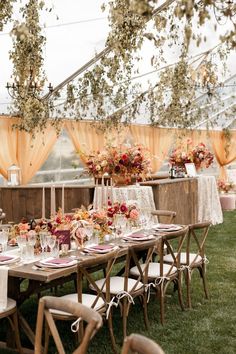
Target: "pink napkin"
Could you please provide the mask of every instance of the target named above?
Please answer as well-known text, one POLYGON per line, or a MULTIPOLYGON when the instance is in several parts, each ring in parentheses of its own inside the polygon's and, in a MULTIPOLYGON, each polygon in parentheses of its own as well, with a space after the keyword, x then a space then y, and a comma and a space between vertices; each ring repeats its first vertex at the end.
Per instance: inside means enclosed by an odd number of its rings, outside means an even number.
POLYGON ((132 234, 126 237, 133 238, 143 238, 147 236, 148 235, 142 234, 137 234, 139 233, 135 234, 132 234))
POLYGON ((155 228, 165 229, 169 229, 175 227, 177 226, 173 224, 172 224, 157 224, 159 225, 155 228))
POLYGON ((14 259, 12 258, 14 257, 4 256, 0 256, 0 262, 4 262, 10 260, 14 259))
POLYGON ((90 247, 89 248, 89 249, 94 250, 108 250, 113 248, 113 246, 111 245, 98 245, 90 247))
POLYGON ((69 263, 74 259, 68 258, 54 258, 54 259, 46 261, 45 263, 54 264, 65 264, 69 263))

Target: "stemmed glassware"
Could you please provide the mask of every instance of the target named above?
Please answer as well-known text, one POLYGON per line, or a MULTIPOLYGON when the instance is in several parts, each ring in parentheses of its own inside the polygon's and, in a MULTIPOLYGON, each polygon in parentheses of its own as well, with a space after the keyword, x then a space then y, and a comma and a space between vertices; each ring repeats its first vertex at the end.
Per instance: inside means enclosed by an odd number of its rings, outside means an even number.
POLYGON ((23 232, 20 232, 20 235, 16 237, 17 242, 20 249, 20 251, 21 259, 24 260, 25 256, 26 245, 27 239, 27 234, 24 230, 23 232))
POLYGON ((8 233, 5 231, 1 231, 0 234, 0 243, 2 246, 2 252, 5 252, 7 248, 8 237, 8 233))
POLYGON ((46 256, 47 239, 48 233, 47 231, 46 231, 41 231, 39 234, 41 247, 42 249, 42 258, 45 258, 46 256))
POLYGON ((86 243, 88 246, 92 244, 93 243, 93 239, 92 238, 94 229, 93 225, 86 225, 84 228, 85 233, 88 239, 87 243, 86 243))
POLYGON ((55 246, 56 242, 56 238, 57 239, 55 235, 49 235, 49 233, 46 237, 46 243, 48 247, 49 245, 50 250, 50 254, 52 254, 52 251, 55 246))
POLYGON ((31 232, 30 230, 27 236, 28 239, 26 247, 27 251, 27 259, 28 257, 30 261, 31 260, 34 258, 34 248, 36 241, 36 235, 35 231, 31 230, 31 232))
POLYGON ((116 214, 115 219, 115 224, 116 232, 117 236, 122 236, 126 228, 127 223, 127 219, 125 215, 123 214, 116 214))

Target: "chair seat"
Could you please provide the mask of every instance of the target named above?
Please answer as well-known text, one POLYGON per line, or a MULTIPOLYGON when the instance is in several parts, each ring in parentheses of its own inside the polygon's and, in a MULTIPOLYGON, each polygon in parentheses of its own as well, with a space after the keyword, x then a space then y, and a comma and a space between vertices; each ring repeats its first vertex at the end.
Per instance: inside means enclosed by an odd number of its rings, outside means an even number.
POLYGON ((5 313, 6 312, 11 310, 15 308, 16 306, 16 301, 10 298, 7 298, 7 307, 3 309, 0 309, 0 315, 5 313))
MULTIPOLYGON (((197 263, 201 262, 202 261, 202 257, 201 256, 194 253, 190 253, 189 256, 189 262, 191 266, 192 262, 197 263)), ((186 254, 187 253, 184 252, 180 253, 180 263, 184 265, 187 264, 186 255, 186 254)), ((172 258, 171 254, 169 254, 163 257, 164 262, 172 263, 173 262, 173 258, 172 258)), ((178 253, 174 253, 175 257, 177 254, 178 253)))
MULTIPOLYGON (((82 304, 90 308, 91 308, 96 298, 96 295, 90 294, 82 294, 82 304)), ((74 294, 68 294, 60 297, 60 298, 76 302, 77 304, 78 302, 78 294, 76 293, 72 293, 74 294)), ((99 298, 95 306, 94 305, 94 309, 98 311, 100 309, 104 306, 104 302, 102 298, 99 298)), ((54 309, 50 309, 50 312, 53 314, 63 315, 67 316, 71 316, 71 314, 58 310, 54 309)))
MULTIPOLYGON (((148 272, 148 278, 151 278, 156 279, 154 278, 160 277, 160 263, 156 262, 157 263, 151 262, 149 263, 148 272)), ((172 268, 171 271, 170 270, 171 267, 171 266, 167 264, 163 264, 163 276, 170 275, 171 275, 177 272, 177 268, 175 267, 172 268), (170 273, 168 272, 170 271, 170 273)), ((135 267, 134 267, 130 269, 130 274, 134 276, 139 276, 140 273, 136 265, 135 267)), ((140 264, 142 270, 143 270, 145 266, 145 264, 140 264)))
MULTIPOLYGON (((115 295, 124 290, 124 277, 114 276, 110 278, 110 293, 115 295)), ((130 292, 136 283, 136 280, 131 278, 128 278, 128 281, 127 292, 130 292)), ((99 289, 101 288, 104 283, 104 279, 100 279, 95 282, 99 289)), ((142 288, 143 287, 143 283, 141 282, 139 282, 136 286, 135 290, 138 290, 142 288)), ((106 290, 106 286, 104 286, 103 290, 104 294, 106 290)), ((91 284, 90 287, 93 291, 94 289, 92 285, 91 284)))

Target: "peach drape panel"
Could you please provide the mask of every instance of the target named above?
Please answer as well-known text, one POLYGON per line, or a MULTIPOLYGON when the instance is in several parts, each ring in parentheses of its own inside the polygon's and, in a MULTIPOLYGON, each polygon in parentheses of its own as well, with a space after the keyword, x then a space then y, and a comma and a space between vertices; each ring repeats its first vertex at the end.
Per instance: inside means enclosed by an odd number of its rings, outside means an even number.
POLYGON ((16 123, 17 119, 16 118, 12 118, 11 120, 4 117, 0 117, 0 174, 2 174, 6 179, 7 177, 7 169, 13 164, 17 164, 17 130, 12 130, 12 125, 16 123))
POLYGON ((178 129, 177 131, 176 129, 177 135, 177 144, 178 146, 178 141, 187 141, 187 139, 191 139, 193 146, 195 146, 200 143, 204 143, 206 145, 211 145, 206 143, 209 141, 209 131, 205 130, 196 130, 182 129, 178 129))
POLYGON ((168 155, 169 150, 173 143, 175 134, 175 129, 155 128, 155 127, 140 125, 130 125, 130 131, 135 143, 140 143, 149 148, 152 156, 152 166, 153 172, 157 172, 161 167, 164 161, 168 155))
POLYGON ((18 165, 21 169, 22 184, 26 184, 41 167, 46 160, 54 145, 57 139, 57 134, 55 128, 48 124, 43 132, 38 132, 34 138, 27 132, 12 129, 13 124, 17 122, 17 118, 12 118, 0 117, 0 173, 7 179, 7 169, 13 164, 18 165))
MULTIPOLYGON (((65 120, 65 127, 73 143, 75 148, 78 152, 81 151, 87 153, 93 151, 101 150, 104 146, 104 134, 99 132, 96 128, 96 124, 92 125, 91 122, 80 121, 76 122, 77 121, 65 120)), ((80 156, 83 163, 85 162, 85 158, 82 153, 80 156)))
POLYGON ((26 184, 35 174, 41 167, 46 160, 54 145, 57 139, 57 133, 54 127, 48 124, 43 132, 38 132, 34 138, 28 133, 23 131, 18 131, 18 146, 17 150, 18 156, 18 164, 21 169, 22 180, 22 184, 26 184))
POLYGON ((227 175, 226 166, 235 160, 236 160, 236 133, 235 131, 231 131, 230 136, 230 140, 226 137, 223 131, 210 131, 209 133, 215 157, 220 167, 220 179, 227 180, 227 175))

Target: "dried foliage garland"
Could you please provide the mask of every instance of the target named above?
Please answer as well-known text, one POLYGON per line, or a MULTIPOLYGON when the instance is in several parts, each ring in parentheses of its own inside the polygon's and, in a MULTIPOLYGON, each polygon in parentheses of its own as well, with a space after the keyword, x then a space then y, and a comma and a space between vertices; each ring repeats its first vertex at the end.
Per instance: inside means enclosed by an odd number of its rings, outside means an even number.
MULTIPOLYGON (((159 0, 112 0, 108 2, 109 10, 110 31, 106 44, 110 49, 109 54, 101 59, 91 70, 87 70, 81 78, 68 84, 66 94, 67 98, 64 106, 58 105, 40 99, 41 88, 45 81, 45 75, 42 69, 43 65, 43 54, 42 50, 46 39, 42 36, 39 21, 39 13, 45 4, 41 1, 29 0, 26 6, 22 9, 24 23, 16 24, 13 31, 14 39, 13 50, 10 55, 14 65, 13 78, 18 81, 21 88, 19 96, 15 100, 15 110, 21 117, 19 128, 32 132, 38 128, 42 129, 45 125, 50 113, 54 109, 54 116, 71 116, 77 119, 91 118, 100 122, 101 129, 118 127, 120 122, 129 123, 138 115, 144 105, 148 114, 148 120, 151 124, 164 126, 191 127, 207 113, 196 104, 196 74, 189 65, 188 54, 190 44, 194 41, 197 46, 206 39, 202 33, 196 34, 193 28, 193 22, 201 28, 208 21, 216 17, 216 23, 228 18, 232 25, 232 30, 225 33, 220 39, 227 44, 227 51, 236 48, 234 16, 236 12, 234 0, 227 1, 219 0, 179 0, 173 1, 167 0, 161 10, 153 16, 155 7, 161 5, 159 0), (150 61, 156 70, 165 62, 164 46, 175 47, 180 40, 182 44, 178 63, 174 66, 162 70, 155 84, 143 93, 139 84, 133 85, 132 76, 139 73, 136 69, 136 64, 140 59, 140 50, 143 44, 147 39, 153 43, 155 53, 150 61), (39 82, 39 87, 34 96, 25 82, 39 82), (152 31, 146 23, 153 18, 154 28, 152 31)), ((218 83, 211 57, 206 55, 204 61, 204 75, 201 79, 201 85, 207 89, 210 97, 214 96, 214 89, 218 83)), ((223 59, 227 53, 221 49, 220 54, 223 59)))
MULTIPOLYGON (((89 117, 100 122, 101 128, 105 129, 123 122, 128 123, 133 120, 144 104, 148 112, 150 123, 156 125, 167 125, 186 128, 192 126, 202 119, 207 117, 208 111, 198 107, 195 102, 196 96, 196 85, 192 68, 188 66, 187 55, 190 43, 194 41, 198 47, 205 39, 203 34, 196 34, 192 24, 193 18, 200 28, 206 21, 210 20, 215 16, 219 22, 221 18, 232 20, 233 30, 219 38, 228 45, 227 50, 219 49, 219 55, 223 58, 228 50, 235 48, 235 26, 233 22, 233 16, 236 11, 235 6, 232 1, 226 2, 219 0, 204 0, 200 1, 188 0, 178 0, 153 17, 156 31, 147 31, 146 24, 151 17, 155 6, 159 5, 159 1, 139 0, 114 0, 109 2, 109 16, 111 29, 106 43, 112 48, 109 56, 105 57, 93 69, 86 72, 78 82, 69 85, 66 104, 64 108, 74 117, 81 119, 89 117), (138 53, 145 39, 152 41, 158 54, 153 56, 152 65, 156 68, 165 62, 163 47, 166 42, 170 48, 177 44, 182 30, 182 49, 179 63, 172 69, 163 70, 156 84, 149 89, 145 94, 141 94, 138 85, 133 85, 131 81, 132 76, 135 72, 133 67, 135 60, 139 60, 138 53)), ((215 94, 214 89, 218 84, 216 75, 214 75, 215 68, 211 61, 211 56, 206 56, 204 63, 204 69, 207 75, 207 79, 202 78, 201 86, 205 87, 210 97, 215 94)))
POLYGON ((3 0, 1 1, 0 2, 0 31, 2 31, 4 26, 12 17, 13 7, 13 3, 17 0, 3 0))

